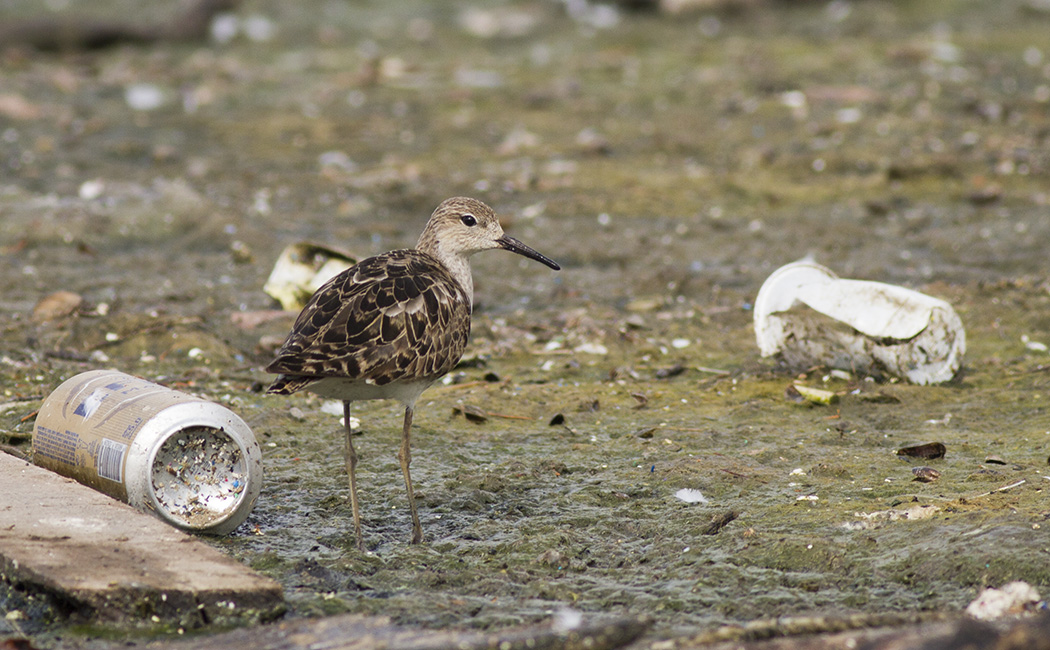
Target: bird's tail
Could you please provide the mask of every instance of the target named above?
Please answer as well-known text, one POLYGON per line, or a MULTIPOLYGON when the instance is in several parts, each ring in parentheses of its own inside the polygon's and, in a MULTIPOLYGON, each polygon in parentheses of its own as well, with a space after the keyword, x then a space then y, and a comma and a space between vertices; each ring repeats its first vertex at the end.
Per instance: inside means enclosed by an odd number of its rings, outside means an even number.
POLYGON ((272 394, 290 394, 298 391, 313 383, 319 379, 318 377, 310 376, 280 374, 267 389, 266 392, 272 394))

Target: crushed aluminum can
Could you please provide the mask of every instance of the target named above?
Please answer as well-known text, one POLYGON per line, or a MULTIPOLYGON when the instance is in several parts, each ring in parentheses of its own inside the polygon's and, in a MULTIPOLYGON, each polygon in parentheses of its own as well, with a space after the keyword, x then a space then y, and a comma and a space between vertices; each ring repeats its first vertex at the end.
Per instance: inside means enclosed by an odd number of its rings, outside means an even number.
POLYGON ((101 370, 79 374, 63 382, 43 403, 36 418, 33 434, 33 462, 154 515, 178 528, 194 532, 221 535, 231 532, 244 521, 254 506, 262 485, 261 450, 249 427, 237 415, 222 406, 117 371, 101 370))
POLYGON ((917 384, 941 383, 952 379, 961 367, 966 345, 964 328, 961 320, 948 302, 902 287, 876 282, 842 279, 821 265, 803 260, 786 265, 773 272, 761 287, 754 308, 755 334, 762 357, 776 355, 789 369, 800 370, 821 365, 874 376, 890 375, 917 384))

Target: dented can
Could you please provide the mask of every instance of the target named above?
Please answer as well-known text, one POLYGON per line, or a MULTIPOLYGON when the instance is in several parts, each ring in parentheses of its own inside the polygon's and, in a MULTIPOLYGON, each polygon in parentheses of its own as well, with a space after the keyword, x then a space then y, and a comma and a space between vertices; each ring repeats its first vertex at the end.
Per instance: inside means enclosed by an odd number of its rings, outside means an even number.
POLYGON ((242 419, 225 407, 117 371, 101 370, 79 374, 62 383, 42 404, 33 429, 33 462, 155 515, 173 526, 189 531, 220 535, 231 532, 246 519, 256 502, 262 485, 261 450, 251 431, 242 419))

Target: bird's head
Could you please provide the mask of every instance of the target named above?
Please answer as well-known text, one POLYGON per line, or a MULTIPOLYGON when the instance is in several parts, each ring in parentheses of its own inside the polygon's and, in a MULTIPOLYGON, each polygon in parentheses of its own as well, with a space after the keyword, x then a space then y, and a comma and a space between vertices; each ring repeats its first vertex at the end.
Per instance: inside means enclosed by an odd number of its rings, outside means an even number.
POLYGON ((455 197, 443 201, 433 213, 419 240, 418 249, 435 254, 440 260, 455 257, 466 257, 485 250, 504 249, 540 262, 555 270, 561 270, 558 264, 516 239, 505 234, 494 211, 486 204, 476 199, 465 197, 455 197))

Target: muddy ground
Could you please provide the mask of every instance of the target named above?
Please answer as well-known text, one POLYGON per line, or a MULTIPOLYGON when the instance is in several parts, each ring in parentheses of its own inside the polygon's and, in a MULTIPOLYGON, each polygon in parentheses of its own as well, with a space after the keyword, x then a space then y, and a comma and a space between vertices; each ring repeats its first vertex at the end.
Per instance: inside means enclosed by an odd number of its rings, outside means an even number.
MULTIPOLYGON (((750 2, 674 14, 535 0, 496 3, 342 2, 287 3, 250 0, 239 6, 224 42, 130 45, 92 52, 43 53, 6 47, 0 69, 0 440, 14 453, 28 453, 33 410, 63 379, 88 369, 114 367, 229 405, 252 426, 265 450, 265 486, 256 510, 235 534, 211 543, 285 585, 291 616, 352 612, 381 613, 408 625, 494 627, 543 619, 559 609, 653 616, 655 639, 780 615, 959 611, 983 588, 1019 579, 1050 591, 1050 413, 1047 253, 1050 237, 1050 13, 1041 2, 750 2), (468 361, 417 405, 413 470, 427 543, 414 547, 396 454, 402 412, 395 402, 354 405, 367 554, 354 547, 338 417, 312 396, 265 397, 263 367, 294 316, 253 323, 274 302, 260 289, 282 248, 297 241, 330 242, 361 256, 412 245, 431 210, 445 197, 465 194, 480 197, 506 216, 507 231, 563 264, 561 273, 501 252, 475 257, 476 309, 468 361), (783 394, 796 375, 757 355, 750 307, 762 282, 775 267, 808 255, 844 276, 904 284, 952 302, 968 328, 965 370, 953 384, 925 387, 808 372, 805 382, 843 393, 831 407, 799 406, 783 394), (31 316, 40 299, 62 289, 85 300, 71 315, 31 316), (948 448, 941 460, 907 462, 893 454, 902 445, 934 441, 948 448), (687 504, 674 496, 682 487, 700 490, 708 502, 687 504), (932 484, 911 480, 918 464, 941 472, 932 484), (479 424, 456 413, 469 405, 489 413, 479 424)), ((73 646, 108 631, 41 617, 13 620, 45 646, 73 646)), ((164 21, 165 3, 46 4, 57 16, 84 9, 111 20, 164 21)), ((38 14, 39 2, 3 0, 4 21, 38 14)))

